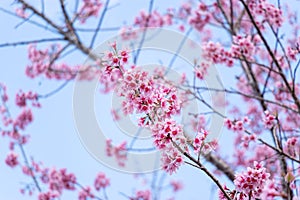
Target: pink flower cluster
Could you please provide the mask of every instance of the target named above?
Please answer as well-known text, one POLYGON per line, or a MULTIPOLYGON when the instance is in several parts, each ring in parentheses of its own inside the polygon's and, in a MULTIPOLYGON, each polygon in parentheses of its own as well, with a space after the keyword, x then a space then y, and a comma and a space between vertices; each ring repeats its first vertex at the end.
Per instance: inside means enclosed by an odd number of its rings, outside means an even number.
POLYGON ((200 116, 196 116, 192 118, 191 118, 190 122, 192 127, 192 130, 195 132, 197 132, 203 129, 205 129, 206 121, 206 119, 204 115, 198 115, 200 116))
POLYGON ((185 138, 183 134, 183 130, 182 126, 176 123, 177 122, 171 119, 166 119, 165 121, 154 123, 156 124, 151 127, 152 134, 154 139, 154 143, 157 148, 159 149, 163 149, 173 142, 178 141, 183 145, 185 145, 185 138))
POLYGON ((31 62, 31 65, 27 66, 26 71, 27 76, 28 76, 31 78, 33 78, 45 72, 49 67, 49 62, 50 58, 49 53, 49 49, 47 48, 43 50, 38 50, 36 47, 36 45, 29 45, 28 50, 28 57, 31 62))
POLYGON ((9 144, 10 144, 9 146, 10 150, 14 150, 14 148, 16 144, 21 144, 23 145, 27 143, 30 137, 29 135, 22 135, 16 130, 13 130, 9 131, 2 131, 2 135, 4 136, 8 136, 11 140, 9 144))
POLYGON ((265 22, 267 22, 275 28, 277 28, 281 26, 283 22, 283 14, 281 10, 272 4, 268 2, 265 0, 251 0, 248 5, 256 20, 256 24, 257 22, 260 26, 261 25, 265 22))
POLYGON ((107 139, 106 142, 106 155, 110 157, 115 157, 117 161, 119 166, 125 166, 125 162, 127 159, 127 153, 126 142, 122 142, 119 146, 114 146, 111 139, 107 139))
POLYGON ((100 9, 101 9, 102 5, 101 1, 99 0, 83 0, 83 4, 80 10, 77 15, 79 20, 82 24, 85 23, 88 18, 92 16, 97 17, 100 9))
POLYGON ((201 62, 200 65, 197 65, 194 70, 194 72, 197 78, 200 78, 198 79, 203 80, 205 76, 207 73, 207 71, 210 66, 211 65, 207 62, 201 62))
POLYGON ((203 27, 210 22, 211 16, 209 10, 208 12, 208 8, 204 3, 200 3, 197 9, 193 11, 192 15, 189 20, 189 24, 195 28, 196 30, 201 31, 202 31, 203 27))
POLYGON ((0 84, 0 100, 3 102, 0 102, 0 113, 2 122, 4 126, 8 126, 13 123, 13 120, 12 120, 7 108, 6 103, 8 100, 7 90, 5 85, 1 83, 0 84))
POLYGON ((264 160, 264 167, 267 169, 271 176, 270 177, 272 180, 277 174, 279 170, 280 172, 280 163, 278 159, 279 158, 275 156, 274 158, 264 159, 267 157, 271 157, 268 155, 274 155, 276 152, 274 150, 267 146, 263 145, 257 145, 257 142, 256 142, 252 144, 254 145, 252 146, 255 147, 248 150, 241 150, 241 152, 244 152, 241 155, 242 162, 244 162, 243 166, 249 166, 249 163, 253 163, 255 161, 260 160, 260 161, 264 160), (250 153, 251 157, 247 159, 245 159, 245 156, 247 156, 247 153, 250 153))
POLYGON ((240 194, 239 194, 241 198, 240 199, 259 198, 262 193, 265 186, 270 176, 270 174, 266 172, 266 168, 263 167, 261 163, 255 162, 254 163, 254 167, 252 168, 248 167, 246 171, 242 173, 236 174, 236 176, 234 182, 236 189, 240 194))
POLYGON ((29 167, 25 165, 23 167, 22 165, 22 170, 23 174, 27 175, 28 176, 32 177, 34 174, 33 170, 29 167))
POLYGON ((150 127, 153 135, 154 141, 155 146, 162 151, 162 158, 161 156, 162 165, 163 169, 167 172, 171 174, 175 172, 179 167, 179 166, 183 164, 183 158, 181 153, 179 150, 183 151, 188 152, 187 144, 185 136, 183 135, 183 131, 182 126, 177 124, 174 120, 170 119, 166 119, 166 120, 161 122, 157 122, 154 126, 150 127))
POLYGON ((38 198, 38 200, 52 200, 60 196, 56 193, 51 191, 46 191, 48 192, 43 192, 39 193, 38 198))
POLYGON ((6 120, 4 124, 4 126, 8 126, 11 124, 13 125, 12 130, 2 130, 1 132, 2 136, 7 136, 11 139, 9 148, 13 151, 15 143, 20 144, 25 144, 28 142, 29 136, 30 135, 21 135, 19 131, 17 130, 21 127, 23 127, 23 130, 32 120, 31 111, 29 110, 27 110, 28 112, 26 117, 26 113, 20 115, 16 120, 12 120, 11 118, 7 119, 4 120, 6 120))
POLYGON ((280 192, 281 188, 275 183, 275 180, 267 180, 265 186, 261 195, 260 196, 261 199, 268 200, 272 200, 276 198, 277 197, 281 196, 280 192))
POLYGON ((24 11, 26 11, 26 7, 25 6, 21 6, 23 7, 16 8, 15 12, 17 16, 18 16, 25 19, 28 18, 28 14, 24 11))
POLYGON ((250 141, 251 142, 255 142, 256 140, 256 135, 252 134, 253 135, 244 135, 242 138, 242 145, 246 148, 250 147, 249 146, 250 141))
MULTIPOLYGON (((224 191, 228 194, 230 198, 234 199, 235 193, 235 191, 231 192, 229 188, 225 185, 223 187, 224 191)), ((218 190, 218 199, 221 200, 228 200, 225 196, 223 192, 220 190, 218 190)))
POLYGON ((179 168, 184 162, 183 158, 180 152, 173 146, 169 144, 164 150, 162 153, 161 162, 162 160, 162 166, 163 170, 164 170, 171 175, 179 169, 179 168))
POLYGON ((32 101, 32 106, 36 107, 40 107, 41 106, 39 102, 38 101, 38 97, 37 93, 35 93, 31 91, 30 91, 26 93, 22 91, 20 91, 20 92, 16 94, 16 99, 15 101, 17 106, 22 107, 26 107, 27 103, 27 101, 32 101))
POLYGON ((59 54, 61 50, 61 48, 58 44, 50 46, 50 47, 43 50, 38 50, 36 46, 36 45, 31 44, 28 48, 28 57, 31 63, 31 64, 26 67, 26 75, 31 78, 34 78, 41 75, 45 75, 47 78, 61 80, 61 79, 68 80, 74 77, 74 74, 77 72, 65 63, 57 64, 54 62, 56 58, 59 54))
MULTIPOLYGON (((92 187, 88 186, 84 187, 77 183, 77 177, 72 173, 67 173, 66 169, 60 169, 60 170, 45 168, 41 168, 37 163, 33 164, 33 169, 29 175, 33 176, 32 173, 36 173, 36 178, 39 173, 41 181, 48 186, 48 191, 42 192, 38 195, 38 200, 51 200, 55 198, 60 198, 64 190, 70 190, 72 191, 76 190, 76 186, 78 185, 80 189, 78 193, 78 200, 85 200, 89 198, 95 198, 95 196, 92 192, 92 187)), ((99 173, 96 178, 94 182, 94 188, 98 191, 107 187, 110 185, 110 181, 105 175, 104 173, 99 173)))
POLYGON ((17 154, 14 152, 10 152, 7 156, 5 160, 5 163, 9 166, 13 168, 14 167, 18 165, 19 163, 18 158, 18 154, 17 154))
POLYGON ((120 115, 119 114, 119 110, 113 109, 111 109, 111 114, 114 121, 117 121, 121 119, 120 115))
POLYGON ((286 142, 284 146, 284 151, 290 155, 294 157, 296 157, 300 155, 300 143, 299 138, 295 137, 290 137, 292 138, 289 138, 286 142))
MULTIPOLYGON (((163 80, 163 76, 159 70, 156 76, 151 76, 145 71, 135 68, 125 71, 117 66, 122 76, 117 87, 118 96, 124 97, 124 101, 122 103, 122 107, 123 111, 126 115, 135 113, 144 115, 139 120, 139 125, 149 127, 152 132, 155 146, 163 152, 162 159, 163 167, 167 172, 172 173, 177 170, 179 166, 184 162, 180 151, 176 146, 177 144, 179 148, 185 151, 187 150, 185 136, 184 138, 182 127, 170 118, 172 116, 179 113, 181 108, 181 101, 179 98, 177 90, 168 83, 163 80)), ((107 140, 107 147, 106 151, 108 156, 114 155, 114 148, 112 147, 111 140, 107 140)), ((126 151, 126 147, 122 150, 126 151)), ((117 52, 115 47, 114 46, 115 52, 117 52)), ((110 58, 113 56, 107 56, 110 58)))
MULTIPOLYGON (((247 81, 248 81, 246 77, 245 76, 241 76, 239 77, 238 78, 237 87, 239 90, 240 91, 246 94, 250 93, 252 92, 252 88, 251 87, 248 83, 247 81)), ((253 110, 257 111, 257 107, 255 106, 251 106, 251 104, 249 110, 248 114, 254 114, 251 112, 255 112, 253 110)), ((250 101, 250 98, 243 96, 243 100, 247 102, 250 101)))
POLYGON ((177 94, 177 90, 173 87, 162 84, 150 77, 147 72, 134 69, 125 72, 119 86, 118 91, 119 95, 124 97, 125 99, 122 104, 124 113, 127 114, 131 114, 135 111, 137 113, 142 113, 146 115, 146 116, 140 118, 140 125, 150 125, 150 122, 159 121, 179 113, 181 106, 181 102, 177 94))
POLYGON ((91 198, 92 200, 95 196, 92 194, 91 187, 87 186, 87 187, 81 189, 78 195, 78 200, 86 200, 91 198))
POLYGON ((103 63, 106 68, 106 69, 109 73, 110 71, 116 68, 124 70, 124 65, 127 64, 129 56, 129 54, 128 50, 124 49, 118 50, 115 42, 110 45, 112 49, 111 51, 106 52, 104 57, 102 60, 102 65, 103 63))
POLYGON ((108 92, 115 88, 116 84, 117 84, 118 80, 122 78, 124 72, 125 64, 127 64, 129 57, 129 53, 126 49, 118 50, 116 46, 116 43, 112 43, 111 46, 112 50, 105 53, 104 57, 102 59, 101 63, 104 67, 100 72, 100 77, 99 79, 104 88, 101 92, 108 92))
POLYGON ((16 129, 20 128, 18 129, 24 130, 26 126, 30 124, 33 120, 33 115, 31 110, 29 109, 23 109, 22 111, 17 117, 14 121, 13 124, 14 128, 16 129))
POLYGON ((134 198, 130 198, 130 200, 151 200, 151 192, 148 190, 138 190, 136 193, 136 194, 134 198))
POLYGON ((103 188, 105 188, 109 186, 110 185, 110 181, 106 176, 105 174, 101 172, 101 173, 98 174, 95 180, 94 185, 95 189, 98 191, 103 188))
POLYGON ((187 17, 191 16, 192 12, 192 7, 191 3, 187 2, 184 2, 179 8, 177 16, 180 19, 184 19, 182 20, 189 18, 187 17))
POLYGON ((208 135, 208 132, 206 130, 202 130, 198 132, 196 137, 194 139, 193 144, 195 152, 196 153, 198 154, 200 151, 206 151, 211 149, 209 148, 211 148, 209 144, 205 142, 206 139, 208 135))
POLYGON ((0 82, 0 93, 1 101, 5 102, 4 103, 8 101, 7 89, 5 85, 4 84, 0 82))
POLYGON ((141 11, 139 15, 135 18, 134 25, 135 25, 141 28, 148 27, 160 27, 168 25, 170 25, 174 22, 172 22, 172 18, 173 16, 169 14, 161 15, 159 12, 155 11, 151 12, 150 14, 144 11, 141 11))
POLYGON ((296 46, 297 47, 292 48, 294 47, 288 47, 287 50, 287 54, 288 58, 290 58, 292 60, 296 61, 297 59, 297 55, 299 55, 300 53, 300 48, 298 42, 296 46))
POLYGON ((249 124, 250 121, 248 117, 245 117, 241 120, 233 120, 233 121, 227 118, 226 120, 225 118, 225 126, 230 130, 234 130, 232 131, 239 132, 244 131, 244 126, 245 124, 249 124))
POLYGON ((63 190, 75 190, 76 178, 76 176, 72 173, 67 173, 67 170, 65 169, 55 170, 57 169, 50 169, 46 168, 41 170, 42 175, 41 179, 44 184, 48 184, 49 186, 49 191, 53 193, 57 193, 60 195, 62 194, 63 190))
POLYGON ((138 33, 137 31, 132 28, 134 27, 129 26, 125 26, 121 28, 120 31, 121 38, 124 40, 133 40, 137 38, 138 37, 137 33, 138 33))
POLYGON ((183 189, 183 185, 182 182, 173 180, 169 182, 171 183, 170 184, 174 192, 177 192, 183 189))
POLYGON ((229 67, 233 66, 233 61, 232 54, 228 51, 225 50, 224 47, 222 47, 220 43, 207 42, 209 43, 205 43, 202 47, 203 53, 203 57, 209 61, 210 61, 216 64, 225 64, 229 67))
POLYGON ((275 123, 276 118, 275 117, 274 115, 270 114, 270 113, 268 110, 264 112, 265 114, 263 117, 263 121, 266 128, 272 128, 272 127, 275 123))
POLYGON ((237 36, 233 36, 233 44, 231 48, 232 55, 237 58, 245 59, 249 60, 253 60, 253 55, 255 51, 255 47, 253 42, 251 40, 251 36, 249 36, 243 37, 239 35, 237 36))

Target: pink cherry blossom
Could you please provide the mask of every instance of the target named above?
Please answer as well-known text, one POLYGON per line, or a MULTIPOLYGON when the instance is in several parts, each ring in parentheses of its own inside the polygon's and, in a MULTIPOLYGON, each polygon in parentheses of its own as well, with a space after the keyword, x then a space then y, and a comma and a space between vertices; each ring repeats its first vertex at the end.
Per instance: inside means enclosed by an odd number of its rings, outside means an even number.
POLYGON ((265 111, 265 114, 263 120, 264 124, 266 128, 270 128, 274 125, 275 121, 275 116, 271 114, 270 113, 269 111, 265 111))
POLYGON ((250 36, 244 37, 240 36, 234 36, 233 39, 233 44, 231 48, 231 52, 234 57, 241 57, 242 59, 253 60, 253 55, 255 52, 255 47, 252 41, 250 36))
POLYGON ((16 8, 15 13, 16 11, 16 15, 20 17, 25 19, 28 18, 28 13, 26 13, 26 7, 25 6, 21 6, 23 7, 16 8))
POLYGON ((102 4, 100 0, 83 0, 83 4, 78 13, 78 18, 81 23, 84 24, 88 18, 92 17, 90 16, 97 17, 100 10, 102 6, 102 4))
POLYGON ((252 168, 248 167, 246 171, 237 174, 234 183, 238 192, 239 192, 247 198, 259 198, 262 193, 267 181, 270 176, 270 175, 262 165, 261 163, 255 162, 254 163, 254 167, 252 168))
POLYGON ((172 180, 170 183, 172 187, 174 192, 177 192, 183 189, 183 185, 182 182, 178 181, 176 181, 172 180))
POLYGON ((101 188, 105 188, 109 186, 110 185, 110 181, 106 176, 105 174, 101 172, 100 174, 99 172, 95 180, 94 185, 95 188, 98 192, 101 188))
POLYGON ((56 193, 51 191, 47 191, 49 192, 43 192, 39 193, 38 198, 38 200, 52 200, 60 196, 56 193))
POLYGON ((200 3, 196 11, 195 9, 192 15, 189 20, 189 22, 196 30, 201 31, 205 25, 209 23, 211 17, 207 7, 204 3, 200 3))
POLYGON ((209 145, 205 143, 207 142, 205 141, 208 135, 208 132, 205 130, 200 130, 197 134, 197 135, 194 139, 193 144, 195 152, 195 153, 199 153, 202 150, 208 149, 209 147, 209 145))
POLYGON ((166 25, 170 25, 173 23, 172 20, 172 15, 167 13, 168 14, 163 15, 156 11, 151 12, 150 14, 144 11, 141 11, 139 15, 135 18, 134 25, 135 25, 141 28, 148 27, 161 27, 166 25))
POLYGON ((202 48, 203 50, 203 57, 209 61, 214 62, 212 63, 219 64, 223 63, 225 64, 229 67, 233 66, 233 57, 231 52, 224 49, 220 43, 206 42, 208 43, 203 44, 202 48))
POLYGON ((86 200, 90 198, 94 198, 94 196, 91 191, 91 188, 89 187, 84 187, 86 188, 82 188, 79 192, 78 196, 78 200, 86 200))
POLYGON ((9 166, 13 168, 14 167, 18 165, 19 163, 18 158, 18 154, 17 154, 14 152, 10 152, 7 156, 5 160, 5 163, 9 166))
POLYGON ((36 107, 40 107, 40 103, 38 101, 38 97, 37 93, 35 93, 31 91, 30 91, 26 93, 22 91, 20 91, 20 92, 16 94, 16 105, 18 105, 20 107, 25 107, 27 105, 27 101, 32 101, 32 105, 36 107))
POLYGON ((249 4, 249 8, 250 8, 254 15, 257 19, 257 23, 261 24, 267 22, 271 24, 274 28, 278 28, 278 27, 282 26, 283 20, 283 15, 282 10, 281 10, 274 5, 270 3, 265 0, 251 0, 249 4), (260 15, 263 18, 259 18, 260 15))
POLYGON ((284 151, 290 155, 294 157, 300 156, 299 155, 300 145, 299 138, 295 137, 290 137, 292 138, 289 138, 286 142, 284 146, 284 151))
POLYGON ((15 128, 19 128, 23 130, 25 129, 25 127, 29 125, 33 120, 33 115, 31 110, 29 109, 23 109, 21 113, 19 114, 15 120, 14 119, 13 125, 15 128))
POLYGON ((127 159, 127 145, 126 141, 125 141, 121 143, 117 146, 114 146, 111 139, 107 139, 106 141, 106 145, 105 149, 106 151, 106 155, 109 157, 115 157, 116 160, 119 166, 125 166, 125 163, 127 159))
POLYGON ((182 154, 171 144, 167 144, 166 147, 165 147, 161 157, 162 165, 163 171, 164 169, 167 173, 171 174, 175 173, 184 162, 182 154))
POLYGON ((139 190, 138 192, 137 190, 135 197, 131 199, 134 200, 151 200, 151 192, 148 190, 139 190))

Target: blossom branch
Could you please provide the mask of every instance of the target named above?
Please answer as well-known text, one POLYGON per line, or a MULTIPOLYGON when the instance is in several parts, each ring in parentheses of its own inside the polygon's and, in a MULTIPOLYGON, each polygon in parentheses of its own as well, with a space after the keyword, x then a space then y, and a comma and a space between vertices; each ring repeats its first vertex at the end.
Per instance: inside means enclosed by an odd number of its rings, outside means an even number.
POLYGON ((173 145, 186 157, 195 164, 190 164, 193 166, 201 170, 209 177, 210 177, 213 182, 217 185, 224 195, 228 200, 232 200, 224 189, 223 187, 217 178, 203 165, 190 155, 182 149, 170 138, 173 145))

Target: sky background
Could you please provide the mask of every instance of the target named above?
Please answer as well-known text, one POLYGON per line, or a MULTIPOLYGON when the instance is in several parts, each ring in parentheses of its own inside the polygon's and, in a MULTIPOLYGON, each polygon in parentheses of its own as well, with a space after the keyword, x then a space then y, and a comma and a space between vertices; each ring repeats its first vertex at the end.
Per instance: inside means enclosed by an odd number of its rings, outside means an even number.
MULTIPOLYGON (((121 173, 106 167, 93 158, 86 150, 81 143, 76 130, 73 117, 72 102, 73 89, 74 85, 72 81, 66 86, 60 92, 46 99, 41 99, 42 109, 34 109, 34 121, 25 131, 31 135, 30 143, 24 147, 28 155, 33 155, 36 161, 43 161, 45 166, 60 168, 67 168, 69 172, 74 172, 82 185, 92 185, 95 178, 98 172, 105 172, 111 180, 111 185, 107 190, 108 195, 110 200, 119 199, 125 199, 120 192, 130 195, 137 188, 141 189, 146 188, 141 181, 136 181, 132 175, 121 173)), ((26 46, 0 48, 1 61, 0 74, 0 82, 7 84, 10 100, 8 105, 11 112, 16 115, 19 111, 14 104, 14 95, 21 89, 24 91, 32 90, 42 94, 46 94, 52 91, 64 82, 49 81, 44 78, 39 78, 32 80, 25 76, 25 68, 28 63, 26 46)), ((176 199, 188 199, 193 200, 200 199, 214 199, 217 197, 209 195, 214 187, 212 182, 200 171, 185 165, 176 174, 171 176, 171 179, 182 180, 184 185, 184 190, 179 192, 176 199)), ((18 191, 24 182, 28 182, 29 179, 23 175, 19 168, 11 169, 4 163, 5 157, 8 152, 8 146, 6 138, 0 140, 0 198, 8 200, 25 199, 37 199, 33 197, 22 196, 18 191)), ((0 11, 0 25, 2 28, 0 34, 0 43, 28 40, 53 36, 46 31, 26 23, 16 28, 21 21, 0 11)), ((129 1, 113 1, 112 5, 118 5, 107 14, 102 27, 118 27, 125 23, 130 24, 141 9, 147 10, 148 1, 144 0, 133 0, 129 1)), ((96 100, 100 102, 96 107, 98 115, 109 115, 110 96, 98 96, 96 100)), ((107 134, 118 140, 119 137, 115 133, 117 129, 111 118, 107 118, 102 129, 110 131, 107 134)), ((85 57, 79 53, 75 53, 63 59, 66 63, 79 64, 84 63, 85 57)), ((156 2, 154 8, 160 10, 165 10, 166 7, 179 5, 180 1, 167 0, 156 2)), ((50 3, 46 4, 46 11, 52 16, 56 17, 58 12, 55 0, 50 3)), ((220 140, 221 145, 227 152, 231 152, 230 143, 230 137, 223 135, 220 140)), ((100 43, 118 32, 107 32, 100 33, 96 43, 100 43)), ((10 1, 0 1, 0 7, 9 10, 13 10, 17 7, 12 5, 10 1)), ((76 194, 65 192, 61 200, 75 199, 76 194)), ((230 84, 231 78, 226 75, 221 78, 226 84, 230 84)), ((88 22, 87 26, 93 27, 98 22, 92 19, 88 22)), ((90 34, 82 35, 83 41, 89 41, 90 34)), ((166 189, 165 195, 161 199, 172 194, 171 189, 166 189)), ((141 57, 140 62, 147 61, 147 56, 141 57)), ((150 183, 153 177, 150 173, 147 177, 150 183)), ((158 180, 164 173, 158 172, 158 180)), ((37 1, 32 1, 35 5, 37 1)), ((200 37, 198 36, 192 35, 192 37, 200 37)))

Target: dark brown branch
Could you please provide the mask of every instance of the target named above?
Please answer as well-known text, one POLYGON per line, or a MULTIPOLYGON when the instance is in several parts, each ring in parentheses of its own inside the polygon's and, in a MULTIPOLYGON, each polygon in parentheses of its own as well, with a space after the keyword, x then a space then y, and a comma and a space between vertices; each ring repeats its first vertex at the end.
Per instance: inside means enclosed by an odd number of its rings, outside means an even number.
POLYGON ((225 174, 228 178, 230 181, 231 179, 232 183, 235 177, 234 172, 231 168, 228 163, 227 163, 221 158, 211 153, 207 153, 209 154, 203 154, 203 155, 206 160, 207 161, 214 165, 217 169, 225 174))
POLYGON ((73 33, 75 39, 76 38, 78 40, 79 40, 79 36, 77 35, 75 30, 73 26, 73 24, 70 19, 69 15, 67 13, 66 8, 65 10, 64 0, 60 0, 60 4, 61 8, 62 11, 64 16, 67 29, 69 29, 72 35, 73 33))
POLYGON ((93 55, 90 49, 83 45, 79 39, 75 35, 71 34, 70 36, 69 32, 65 32, 62 28, 56 24, 50 19, 45 15, 36 9, 36 8, 29 4, 24 0, 19 0, 19 2, 23 4, 26 8, 30 10, 42 19, 48 24, 55 29, 62 35, 72 44, 74 45, 85 54, 90 55, 91 58, 97 59, 97 56, 93 55))
POLYGON ((44 39, 39 39, 27 41, 23 41, 17 42, 6 43, 0 44, 0 48, 5 47, 13 46, 26 45, 34 43, 42 43, 51 42, 60 41, 64 41, 67 39, 63 38, 48 38, 44 39))

